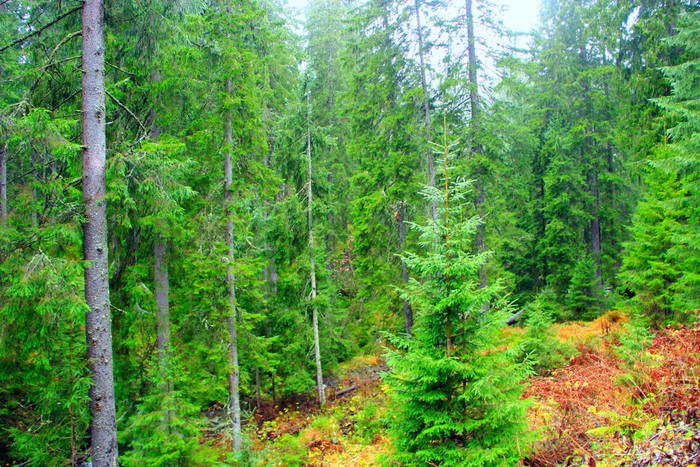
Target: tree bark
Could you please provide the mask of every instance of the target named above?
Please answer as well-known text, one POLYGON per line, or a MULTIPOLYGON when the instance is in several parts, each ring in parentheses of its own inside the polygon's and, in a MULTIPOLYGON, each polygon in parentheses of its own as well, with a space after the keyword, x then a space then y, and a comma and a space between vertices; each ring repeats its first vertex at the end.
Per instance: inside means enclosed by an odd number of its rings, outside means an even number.
POLYGON ((7 159, 5 145, 0 142, 0 227, 4 228, 7 224, 7 159))
MULTIPOLYGON (((588 177, 589 190, 593 198, 592 213, 590 222, 591 250, 596 269, 597 287, 602 288, 603 283, 602 279, 601 256, 601 238, 599 214, 599 197, 598 186, 597 165, 594 159, 597 151, 592 136, 586 136, 585 141, 585 147, 582 152, 581 160, 583 161, 587 154, 589 158, 591 167, 588 177)), ((581 45, 580 50, 581 61, 584 67, 588 67, 588 53, 585 45, 581 45)), ((590 102, 590 84, 586 78, 582 84, 585 102, 590 102)), ((584 118, 588 118, 588 112, 584 110, 584 118)), ((605 58, 603 53, 603 66, 605 63, 605 58)))
POLYGON ((105 51, 104 38, 104 0, 84 0, 82 16, 82 116, 83 172, 82 179, 85 214, 83 249, 85 262, 85 297, 89 310, 86 316, 86 332, 88 368, 92 378, 89 394, 92 417, 90 428, 92 461, 94 467, 110 467, 119 465, 113 373, 113 363, 109 290, 107 222, 106 213, 106 175, 105 97, 104 66, 105 51))
POLYGON ((48 202, 50 206, 50 218, 49 220, 52 225, 56 225, 56 206, 58 198, 59 198, 60 190, 57 189, 56 184, 59 177, 58 168, 55 156, 52 156, 50 166, 51 180, 52 182, 49 195, 48 202))
POLYGON ((466 0, 466 18, 467 28, 468 50, 468 74, 470 86, 470 99, 471 121, 472 131, 474 131, 480 126, 479 113, 478 81, 475 45, 476 40, 475 36, 473 15, 472 0, 466 0))
POLYGON ((163 411, 163 425, 166 432, 170 431, 171 410, 167 407, 170 405, 171 381, 171 350, 170 329, 169 284, 167 254, 167 241, 158 235, 153 245, 154 253, 154 271, 155 293, 157 309, 156 316, 157 348, 158 365, 160 381, 160 386, 163 397, 162 403, 166 406, 163 411))
MULTIPOLYGON (((163 429, 168 434, 170 430, 170 424, 173 414, 170 407, 171 403, 170 398, 172 387, 172 369, 171 365, 172 359, 170 331, 169 286, 168 263, 167 252, 168 242, 160 233, 156 233, 156 238, 153 245, 154 265, 154 277, 156 304, 157 308, 156 317, 156 329, 158 365, 163 408, 163 429)), ((154 142, 158 142, 161 132, 157 120, 157 116, 154 103, 150 113, 151 132, 150 139, 154 142)), ((151 76, 151 83, 157 83, 161 78, 160 72, 154 72, 151 76)))
POLYGON ((260 378, 260 368, 256 367, 255 375, 256 397, 256 407, 259 408, 261 407, 262 403, 261 385, 260 378))
MULTIPOLYGON (((426 135, 426 146, 428 163, 429 181, 429 187, 436 188, 434 161, 434 157, 430 143, 431 141, 431 123, 430 114, 429 91, 425 74, 425 63, 423 47, 423 40, 421 23, 420 18, 420 0, 415 0, 415 8, 417 27, 419 60, 421 84, 424 95, 424 122, 425 126, 424 130, 426 135)), ((437 205, 436 200, 431 200, 431 216, 433 221, 437 222, 438 218, 437 213, 437 205)))
POLYGON ((38 173, 36 167, 36 152, 32 150, 30 155, 31 173, 31 188, 30 188, 32 204, 30 216, 31 224, 34 228, 38 226, 38 216, 36 207, 37 197, 37 193, 36 186, 38 179, 38 173))
MULTIPOLYGON (((470 89, 471 130, 474 149, 478 154, 482 154, 483 150, 478 140, 481 123, 480 118, 477 65, 475 46, 476 41, 474 27, 472 0, 466 0, 466 15, 469 63, 468 64, 468 73, 470 89)), ((485 200, 485 190, 482 165, 480 161, 477 170, 476 184, 477 194, 475 201, 475 209, 480 222, 477 227, 476 238, 477 249, 480 254, 486 252, 485 235, 485 228, 483 208, 485 200)), ((480 266, 479 272, 480 288, 484 288, 488 285, 488 280, 485 263, 480 266)))
POLYGON ((601 252, 601 237, 599 211, 599 200, 598 179, 596 170, 594 169, 590 177, 589 188, 593 198, 593 210, 590 222, 591 244, 592 253, 596 268, 596 272, 595 273, 598 280, 598 286, 603 287, 601 252))
POLYGON ((318 313, 316 299, 317 292, 316 283, 314 247, 312 204, 312 171, 311 150, 310 127, 310 99, 307 91, 307 159, 308 163, 307 184, 308 212, 308 222, 309 244, 312 314, 312 322, 314 337, 314 347, 316 370, 317 391, 320 405, 324 406, 326 401, 323 381, 320 350, 320 343, 318 319, 318 313))
MULTIPOLYGON (((225 132, 226 152, 224 164, 225 180, 226 243, 228 252, 228 260, 226 277, 229 299, 229 311, 226 317, 226 321, 229 332, 230 343, 229 350, 229 359, 230 371, 228 376, 229 384, 230 408, 230 415, 232 426, 232 447, 234 451, 238 451, 242 448, 240 398, 240 373, 238 359, 237 332, 237 317, 235 287, 235 276, 234 271, 235 257, 233 236, 232 187, 233 182, 232 157, 231 150, 233 143, 233 137, 231 111, 227 110, 225 132)), ((232 91, 232 83, 231 78, 226 78, 226 93, 230 95, 232 91)))
POLYGON ((270 371, 271 381, 271 388, 273 403, 276 407, 277 401, 276 394, 275 375, 274 371, 270 371))
MULTIPOLYGON (((485 200, 485 189, 482 178, 478 178, 476 184, 477 192, 477 196, 475 204, 475 209, 480 221, 479 225, 477 226, 476 239, 477 248, 479 253, 483 253, 486 252, 485 232, 485 224, 483 212, 483 207, 485 200)), ((479 274, 480 288, 486 288, 488 284, 488 277, 486 269, 486 262, 485 260, 479 269, 479 274)))
MULTIPOLYGON (((401 202, 398 213, 399 248, 399 252, 403 254, 406 237, 405 208, 405 203, 401 202)), ((413 321, 413 315, 411 303, 408 299, 403 299, 403 310, 405 321, 405 328, 406 332, 409 336, 413 335, 412 331, 413 321)), ((409 271, 402 259, 401 266, 401 272, 403 287, 404 289, 409 280, 409 271)))

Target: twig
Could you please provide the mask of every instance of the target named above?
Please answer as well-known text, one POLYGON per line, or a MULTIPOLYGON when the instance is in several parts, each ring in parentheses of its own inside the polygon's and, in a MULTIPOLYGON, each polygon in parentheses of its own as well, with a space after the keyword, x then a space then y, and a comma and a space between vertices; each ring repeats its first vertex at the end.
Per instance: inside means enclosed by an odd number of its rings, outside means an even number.
POLYGON ((109 92, 110 91, 105 90, 106 94, 121 108, 125 111, 137 122, 140 127, 144 132, 144 133, 148 133, 148 131, 135 114, 123 104, 114 96, 109 92))
POLYGON ((105 64, 125 74, 132 76, 136 76, 135 74, 127 71, 117 66, 105 61, 105 64))
POLYGON ((582 451, 595 460, 595 456, 590 452, 586 449, 564 430, 562 430, 562 433, 568 437, 575 445, 579 447, 582 451))
POLYGON ((83 6, 81 5, 67 12, 44 26, 33 32, 21 38, 16 40, 0 49, 0 53, 4 52, 4 51, 13 46, 24 42, 28 39, 43 32, 43 31, 52 26, 61 20, 68 16, 77 11, 82 10, 83 6))
POLYGON ((77 55, 69 57, 54 61, 46 64, 39 68, 40 70, 45 71, 49 68, 55 65, 69 61, 81 58, 81 55, 77 55))
POLYGON ((524 465, 524 462, 521 449, 519 442, 518 432, 517 434, 516 432, 516 442, 519 454, 519 465, 524 465))
POLYGON ((54 48, 49 57, 49 60, 52 60, 54 56, 59 49, 73 38, 77 36, 82 35, 82 30, 77 30, 65 36, 54 48))
POLYGON ((81 93, 82 89, 78 89, 78 90, 69 96, 52 109, 52 112, 58 110, 61 106, 80 93, 81 93))
POLYGON ((245 239, 249 246, 256 250, 260 250, 261 248, 262 247, 258 247, 252 244, 248 237, 246 235, 245 239))

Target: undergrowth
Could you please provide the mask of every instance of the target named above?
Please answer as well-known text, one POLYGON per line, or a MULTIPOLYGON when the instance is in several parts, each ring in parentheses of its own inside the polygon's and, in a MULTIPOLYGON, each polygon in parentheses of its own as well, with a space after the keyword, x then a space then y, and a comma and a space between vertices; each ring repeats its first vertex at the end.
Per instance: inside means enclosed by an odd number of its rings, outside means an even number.
POLYGON ((386 431, 390 417, 387 411, 386 388, 379 377, 379 371, 386 369, 380 357, 359 357, 345 364, 335 386, 339 391, 351 389, 336 398, 332 393, 328 404, 322 409, 312 406, 301 406, 282 409, 272 417, 254 417, 244 430, 250 442, 250 453, 244 462, 240 462, 235 465, 268 466, 362 466, 379 465, 389 458, 391 450, 386 431))
POLYGON ((700 418, 700 366, 698 360, 700 349, 700 329, 682 327, 663 329, 654 337, 635 329, 626 316, 615 310, 588 324, 570 324, 558 326, 558 338, 575 345, 580 353, 550 375, 533 377, 528 384, 527 394, 538 401, 530 413, 530 426, 540 430, 539 440, 532 455, 527 460, 526 465, 534 466, 579 465, 613 466, 645 466, 649 465, 686 466, 700 461, 700 430, 697 425, 700 418), (659 451, 661 439, 667 445, 659 451), (671 453, 666 459, 660 452, 671 453))
MULTIPOLYGON (((530 312, 530 325, 539 329, 510 327, 503 329, 499 338, 503 345, 513 348, 527 347, 528 338, 539 340, 537 349, 565 349, 553 364, 550 355, 529 354, 541 371, 524 382, 525 396, 534 400, 529 413, 528 423, 536 438, 534 445, 522 448, 529 453, 521 465, 534 466, 591 466, 602 467, 683 466, 700 465, 700 328, 679 326, 660 330, 653 334, 622 312, 612 311, 589 323, 554 324, 549 317, 530 312)), ((304 403, 280 409, 272 414, 257 413, 244 428, 249 444, 233 465, 268 466, 357 466, 385 465, 399 466, 388 427, 396 415, 391 410, 389 389, 378 376, 384 367, 381 357, 358 357, 345 364, 331 392, 352 389, 331 400, 324 410, 304 403)))

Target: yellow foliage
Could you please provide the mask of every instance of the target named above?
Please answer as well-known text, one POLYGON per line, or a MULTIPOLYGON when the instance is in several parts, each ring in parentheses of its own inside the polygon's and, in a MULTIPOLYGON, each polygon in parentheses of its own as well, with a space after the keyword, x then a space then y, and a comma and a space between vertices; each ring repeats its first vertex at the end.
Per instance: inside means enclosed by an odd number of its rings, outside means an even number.
POLYGON ((593 338, 618 332, 621 325, 629 320, 628 316, 623 312, 619 310, 610 310, 610 311, 591 322, 573 322, 561 325, 554 325, 557 330, 557 336, 560 340, 574 344, 578 344, 591 341, 593 338))

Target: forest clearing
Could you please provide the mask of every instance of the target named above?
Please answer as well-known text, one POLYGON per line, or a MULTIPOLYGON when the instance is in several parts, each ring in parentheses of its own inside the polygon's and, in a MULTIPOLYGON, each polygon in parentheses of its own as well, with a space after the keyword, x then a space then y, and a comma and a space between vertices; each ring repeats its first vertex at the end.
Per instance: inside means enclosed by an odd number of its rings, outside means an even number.
POLYGON ((507 29, 503 10, 515 0, 310 0, 299 10, 280 0, 0 0, 0 466, 45 467, 353 466, 358 465, 494 467, 507 466, 596 467, 695 466, 700 464, 700 8, 699 0, 540 0, 538 24, 530 32, 507 29))

